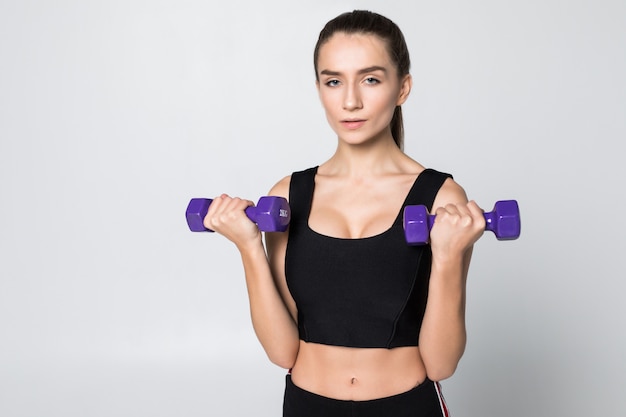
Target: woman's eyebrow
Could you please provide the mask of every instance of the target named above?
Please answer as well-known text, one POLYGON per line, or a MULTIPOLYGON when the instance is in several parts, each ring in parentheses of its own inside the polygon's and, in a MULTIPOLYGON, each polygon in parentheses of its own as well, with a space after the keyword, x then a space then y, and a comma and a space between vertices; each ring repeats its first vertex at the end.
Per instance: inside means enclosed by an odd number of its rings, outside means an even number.
MULTIPOLYGON (((382 71, 383 73, 387 73, 387 69, 385 67, 379 66, 371 66, 359 70, 358 69, 357 74, 363 74, 378 71, 382 71)), ((342 75, 342 73, 341 72, 325 69, 320 72, 321 75, 336 76, 342 75)))

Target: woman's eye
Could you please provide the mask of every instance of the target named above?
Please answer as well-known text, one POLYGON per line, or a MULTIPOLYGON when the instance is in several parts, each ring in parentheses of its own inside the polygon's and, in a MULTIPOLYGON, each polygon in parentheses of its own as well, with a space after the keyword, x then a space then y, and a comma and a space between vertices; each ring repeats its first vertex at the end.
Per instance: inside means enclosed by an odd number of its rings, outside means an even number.
POLYGON ((330 80, 326 82, 326 85, 330 87, 334 87, 338 85, 339 83, 339 81, 337 80, 330 80))
POLYGON ((380 81, 375 78, 372 77, 366 78, 365 81, 367 84, 378 84, 379 82, 380 81))

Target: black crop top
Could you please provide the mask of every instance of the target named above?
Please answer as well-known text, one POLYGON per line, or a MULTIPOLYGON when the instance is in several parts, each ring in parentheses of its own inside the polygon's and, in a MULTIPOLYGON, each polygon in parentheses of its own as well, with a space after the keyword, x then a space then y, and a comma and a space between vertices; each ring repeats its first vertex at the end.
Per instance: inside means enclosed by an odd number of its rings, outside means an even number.
POLYGON ((309 228, 308 221, 315 184, 316 166, 308 170, 292 173, 289 196, 291 215, 285 265, 287 284, 297 306, 299 336, 303 341, 331 345, 367 348, 390 348, 402 346, 416 346, 426 305, 431 264, 430 246, 408 246, 403 233, 403 210, 406 205, 424 204, 431 211, 436 194, 445 180, 452 176, 428 168, 420 173, 408 194, 399 213, 391 227, 383 233, 370 237, 355 239, 336 238, 319 234, 309 228))

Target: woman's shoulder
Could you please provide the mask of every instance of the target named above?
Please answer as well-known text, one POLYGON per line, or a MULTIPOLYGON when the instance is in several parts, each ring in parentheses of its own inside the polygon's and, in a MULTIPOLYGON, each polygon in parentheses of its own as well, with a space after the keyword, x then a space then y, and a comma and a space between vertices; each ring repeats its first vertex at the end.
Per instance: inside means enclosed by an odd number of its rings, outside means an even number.
POLYGON ((291 175, 287 175, 274 184, 267 195, 274 196, 278 196, 288 198, 289 192, 289 188, 291 180, 291 175))
POLYGON ((433 208, 442 207, 448 204, 454 204, 467 203, 468 201, 467 195, 463 187, 459 183, 454 180, 452 176, 449 176, 444 182, 437 194, 433 204, 433 208))
POLYGON ((282 178, 276 183, 274 185, 270 190, 268 195, 276 196, 280 196, 288 199, 290 184, 291 184, 292 176, 306 173, 310 173, 314 172, 317 168, 317 166, 309 168, 304 170, 293 172, 293 173, 282 178))

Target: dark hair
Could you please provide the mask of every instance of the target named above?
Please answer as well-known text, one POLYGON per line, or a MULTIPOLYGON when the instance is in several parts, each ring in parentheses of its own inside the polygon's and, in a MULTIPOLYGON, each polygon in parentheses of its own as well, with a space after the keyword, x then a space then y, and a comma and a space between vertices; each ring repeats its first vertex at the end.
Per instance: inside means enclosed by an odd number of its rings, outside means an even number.
MULTIPOLYGON (((397 25, 389 19, 379 14, 364 10, 356 10, 344 13, 329 21, 321 31, 314 51, 314 66, 316 79, 318 79, 318 61, 320 48, 337 32, 349 34, 372 34, 384 41, 387 46, 387 50, 392 61, 396 65, 397 73, 400 78, 408 74, 410 69, 410 59, 408 49, 403 34, 397 25)), ((391 123, 391 130, 393 138, 399 148, 403 149, 404 128, 401 107, 397 105, 391 123)))

